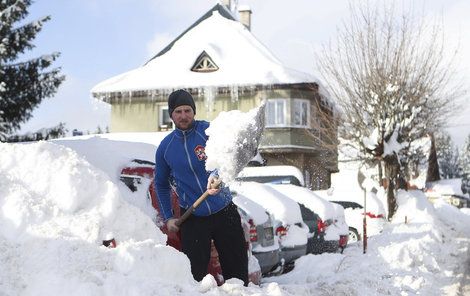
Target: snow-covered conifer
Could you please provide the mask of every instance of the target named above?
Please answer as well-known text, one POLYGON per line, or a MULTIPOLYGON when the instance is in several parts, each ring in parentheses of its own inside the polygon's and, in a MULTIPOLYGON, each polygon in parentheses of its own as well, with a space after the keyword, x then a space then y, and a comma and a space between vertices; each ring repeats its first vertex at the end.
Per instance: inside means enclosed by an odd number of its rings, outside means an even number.
POLYGON ((464 144, 460 150, 460 166, 462 170, 462 175, 463 191, 467 193, 470 193, 470 134, 469 134, 466 139, 464 144))
POLYGON ((19 59, 19 55, 34 47, 32 41, 42 28, 43 23, 49 20, 49 16, 31 22, 21 23, 28 14, 27 8, 31 5, 32 0, 0 0, 0 140, 6 140, 6 135, 19 129, 20 125, 29 119, 34 108, 45 98, 52 96, 65 78, 60 73, 60 68, 47 69, 60 54, 54 53, 23 61, 19 59))
POLYGON ((459 161, 459 155, 457 147, 452 140, 450 135, 443 131, 436 134, 436 148, 437 158, 439 166, 440 175, 442 179, 449 179, 461 177, 461 171, 459 161))

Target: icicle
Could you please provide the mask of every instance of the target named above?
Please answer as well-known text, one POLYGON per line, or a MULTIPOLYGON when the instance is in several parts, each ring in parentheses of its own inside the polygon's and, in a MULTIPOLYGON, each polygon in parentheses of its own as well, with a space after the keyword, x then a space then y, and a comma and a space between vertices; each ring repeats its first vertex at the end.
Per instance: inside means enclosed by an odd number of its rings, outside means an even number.
POLYGON ((233 85, 230 87, 230 91, 231 101, 232 103, 237 102, 239 98, 238 95, 238 87, 237 85, 233 85))
POLYGON ((204 103, 208 116, 214 109, 214 88, 212 87, 204 87, 203 91, 204 99, 204 103))

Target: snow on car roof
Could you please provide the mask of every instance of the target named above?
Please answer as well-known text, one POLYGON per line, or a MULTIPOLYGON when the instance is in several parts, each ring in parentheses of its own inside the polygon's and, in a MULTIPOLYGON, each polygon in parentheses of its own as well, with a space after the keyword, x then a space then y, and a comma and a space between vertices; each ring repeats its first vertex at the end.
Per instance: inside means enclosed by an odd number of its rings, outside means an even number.
POLYGON ((265 176, 293 176, 297 178, 302 186, 305 185, 303 176, 301 171, 297 167, 293 166, 283 165, 278 166, 272 166, 250 167, 246 167, 242 170, 238 176, 241 177, 265 176))
POLYGON ((322 220, 325 220, 336 217, 337 215, 335 208, 332 203, 324 199, 309 189, 304 187, 297 186, 289 184, 267 184, 271 187, 299 203, 301 203, 305 206, 319 215, 322 220))
POLYGON ((230 184, 231 190, 243 195, 252 201, 260 205, 275 217, 275 219, 280 221, 284 224, 289 224, 291 225, 302 222, 302 218, 299 206, 296 202, 268 185, 254 182, 234 182, 230 184))
POLYGON ((269 218, 265 210, 262 206, 240 193, 233 192, 233 201, 236 205, 247 213, 249 217, 253 219, 254 224, 257 225, 265 223, 268 219, 269 218))

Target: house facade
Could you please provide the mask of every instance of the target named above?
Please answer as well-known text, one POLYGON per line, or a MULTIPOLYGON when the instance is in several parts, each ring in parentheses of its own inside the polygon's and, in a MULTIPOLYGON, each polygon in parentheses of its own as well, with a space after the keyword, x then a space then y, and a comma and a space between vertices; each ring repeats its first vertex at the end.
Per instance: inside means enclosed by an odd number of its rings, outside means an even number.
POLYGON ((141 67, 103 81, 92 89, 92 96, 111 105, 110 132, 142 132, 171 130, 173 126, 168 114, 167 97, 173 90, 184 88, 192 94, 195 100, 197 113, 196 118, 211 121, 222 111, 238 110, 247 111, 259 105, 265 99, 267 103, 266 112, 266 127, 259 150, 267 165, 287 164, 296 166, 303 171, 307 184, 316 189, 323 189, 329 186, 331 173, 337 171, 337 152, 331 149, 325 149, 318 136, 316 115, 320 108, 332 109, 329 99, 323 94, 319 82, 311 75, 287 68, 264 47, 250 32, 251 11, 247 7, 239 8, 240 22, 229 9, 230 5, 229 0, 227 5, 217 4, 160 52, 141 67))

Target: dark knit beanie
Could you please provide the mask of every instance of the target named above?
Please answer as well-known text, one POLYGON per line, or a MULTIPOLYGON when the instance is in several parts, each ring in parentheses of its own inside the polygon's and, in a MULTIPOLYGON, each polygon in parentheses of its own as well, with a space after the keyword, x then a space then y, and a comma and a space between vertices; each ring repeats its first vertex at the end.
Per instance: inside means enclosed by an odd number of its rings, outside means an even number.
POLYGON ((173 112, 175 108, 176 108, 183 105, 189 105, 193 110, 195 115, 196 113, 196 108, 194 100, 191 94, 183 89, 179 89, 171 93, 168 98, 168 111, 171 119, 171 117, 173 112))

